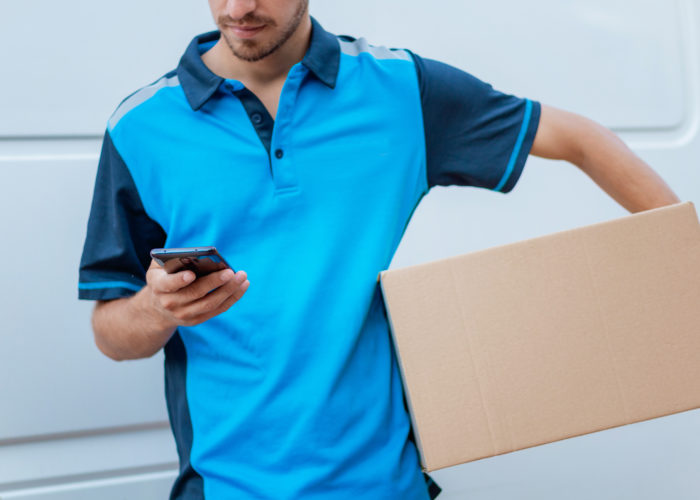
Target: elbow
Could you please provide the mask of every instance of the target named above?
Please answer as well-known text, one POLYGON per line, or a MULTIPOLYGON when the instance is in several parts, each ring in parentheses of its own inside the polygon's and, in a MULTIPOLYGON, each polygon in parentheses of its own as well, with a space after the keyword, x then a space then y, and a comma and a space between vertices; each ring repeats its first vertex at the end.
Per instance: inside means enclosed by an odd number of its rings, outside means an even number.
POLYGON ((176 328, 160 331, 127 319, 134 316, 126 306, 128 298, 113 301, 98 301, 92 315, 92 326, 95 344, 99 351, 112 360, 121 361, 149 358, 155 355, 164 345, 173 333, 176 328))
POLYGON ((115 361, 124 361, 130 358, 126 354, 119 350, 114 348, 103 336, 100 332, 95 326, 93 321, 93 329, 94 341, 96 346, 101 353, 107 357, 115 361))
POLYGON ((144 346, 140 346, 141 350, 130 344, 128 337, 115 330, 113 325, 110 325, 109 317, 105 307, 106 303, 98 302, 93 312, 91 321, 95 345, 102 354, 115 361, 124 361, 152 357, 158 350, 150 351, 146 351, 144 346))
POLYGON ((91 323, 93 334, 94 343, 100 352, 109 358, 115 361, 122 361, 126 359, 119 351, 114 349, 109 341, 109 337, 108 333, 102 326, 103 322, 102 318, 107 302, 103 301, 97 301, 91 317, 91 323))
POLYGON ((95 332, 94 336, 95 344, 100 352, 112 360, 120 362, 123 361, 143 359, 153 357, 157 352, 157 350, 152 352, 138 352, 122 349, 118 349, 106 342, 95 332))
POLYGON ((96 345, 100 352, 107 357, 114 361, 124 361, 128 359, 128 358, 115 351, 113 351, 107 348, 100 343, 96 341, 96 345))

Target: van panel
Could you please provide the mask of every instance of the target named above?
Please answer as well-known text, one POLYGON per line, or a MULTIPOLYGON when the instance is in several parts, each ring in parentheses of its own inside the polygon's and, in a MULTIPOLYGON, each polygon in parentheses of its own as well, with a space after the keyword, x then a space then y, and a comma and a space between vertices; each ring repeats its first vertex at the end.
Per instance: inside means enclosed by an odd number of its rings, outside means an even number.
POLYGON ((0 162, 3 194, 0 198, 0 234, 13 251, 5 256, 9 264, 3 268, 4 280, 12 286, 0 288, 0 301, 3 305, 3 330, 11 335, 3 334, 0 352, 0 380, 15 382, 3 386, 3 401, 13 401, 0 412, 0 440, 105 427, 124 426, 166 420, 162 380, 162 355, 149 360, 117 364, 102 355, 94 345, 89 321, 93 303, 77 300, 78 267, 84 239, 97 158, 94 154, 86 158, 56 155, 39 160, 19 158, 0 162), (123 404, 130 399, 135 404, 123 404))
POLYGON ((3 49, 3 75, 13 76, 3 79, 0 95, 0 110, 12 120, 0 119, 0 137, 95 136, 103 133, 110 115, 122 99, 135 90, 150 83, 174 68, 194 34, 214 29, 206 2, 170 2, 165 0, 102 2, 87 0, 35 0, 29 1, 0 1, 0 45, 3 49))
POLYGON ((641 0, 583 0, 563 2, 559 0, 467 2, 459 0, 444 0, 437 4, 391 0, 380 2, 360 0, 353 2, 319 2, 313 6, 317 16, 333 31, 366 37, 371 43, 407 47, 419 54, 445 61, 465 70, 503 90, 543 101, 588 116, 615 129, 666 129, 679 127, 684 119, 683 64, 681 1, 641 0))
MULTIPOLYGON (((343 2, 327 0, 313 5, 313 12, 329 30, 366 37, 373 43, 407 47, 420 54, 449 62, 495 84, 498 88, 545 101, 576 112, 582 112, 608 126, 619 129, 667 129, 680 127, 684 117, 681 12, 682 0, 643 0, 631 3, 627 0, 612 0, 516 2, 505 0, 465 5, 461 0, 444 0, 426 18, 425 3, 395 0, 343 2)), ((9 55, 7 73, 23 77, 4 81, 5 91, 0 94, 0 109, 7 109, 15 119, 0 123, 0 136, 98 135, 102 130, 108 115, 124 95, 170 71, 194 33, 210 29, 209 13, 193 2, 179 7, 174 17, 171 3, 162 1, 142 3, 130 0, 114 4, 98 4, 84 0, 57 3, 49 0, 30 2, 6 2, 0 5, 0 16, 14 28, 0 31, 0 45, 11 46, 19 38, 21 50, 9 55), (79 29, 67 30, 63 19, 69 9, 94 22, 79 23, 79 29), (168 29, 161 29, 164 18, 168 29), (123 37, 126 26, 130 37, 123 37)))

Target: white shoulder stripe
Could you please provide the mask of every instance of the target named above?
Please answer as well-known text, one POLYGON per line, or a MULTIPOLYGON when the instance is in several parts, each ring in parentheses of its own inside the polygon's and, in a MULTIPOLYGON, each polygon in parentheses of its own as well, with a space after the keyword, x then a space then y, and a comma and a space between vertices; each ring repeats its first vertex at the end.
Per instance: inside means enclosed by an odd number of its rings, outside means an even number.
POLYGON ((342 53, 352 56, 357 56, 363 53, 368 53, 377 59, 389 59, 412 60, 408 52, 404 50, 392 50, 386 47, 380 46, 373 46, 369 44, 365 38, 360 38, 354 41, 339 40, 342 53))
POLYGON ((117 124, 127 113, 153 96, 161 89, 165 87, 173 87, 179 85, 179 80, 176 74, 170 77, 163 77, 152 84, 142 88, 134 93, 123 101, 117 108, 109 120, 108 125, 109 130, 112 130, 117 124))

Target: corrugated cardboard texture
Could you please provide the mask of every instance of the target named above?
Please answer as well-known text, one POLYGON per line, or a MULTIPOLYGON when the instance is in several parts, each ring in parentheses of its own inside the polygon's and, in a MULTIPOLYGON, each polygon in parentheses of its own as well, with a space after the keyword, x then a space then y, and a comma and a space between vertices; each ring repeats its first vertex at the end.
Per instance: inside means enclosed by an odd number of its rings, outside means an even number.
POLYGON ((431 263, 382 273, 381 281, 424 468, 429 471, 595 431, 700 407, 700 229, 693 204, 685 203, 629 216, 621 219, 431 263))

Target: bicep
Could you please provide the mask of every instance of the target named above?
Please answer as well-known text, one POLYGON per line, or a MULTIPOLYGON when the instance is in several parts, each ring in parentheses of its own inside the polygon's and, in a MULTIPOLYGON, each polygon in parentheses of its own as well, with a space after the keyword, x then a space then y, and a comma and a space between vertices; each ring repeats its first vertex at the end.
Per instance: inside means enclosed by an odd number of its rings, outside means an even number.
POLYGON ((536 134, 530 154, 543 158, 568 161, 579 165, 582 155, 582 149, 580 145, 584 136, 588 135, 598 125, 582 116, 550 106, 542 105, 539 127, 536 134))

